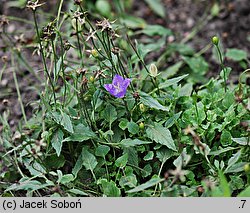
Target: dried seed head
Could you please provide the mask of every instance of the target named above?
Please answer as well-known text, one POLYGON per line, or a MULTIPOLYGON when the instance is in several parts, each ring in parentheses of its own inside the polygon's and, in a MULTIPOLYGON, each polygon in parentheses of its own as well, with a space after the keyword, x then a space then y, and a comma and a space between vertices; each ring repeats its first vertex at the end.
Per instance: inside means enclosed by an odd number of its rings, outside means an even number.
POLYGON ((78 19, 79 20, 84 18, 84 13, 80 12, 81 11, 76 11, 75 13, 74 11, 73 17, 74 19, 78 19))
POLYGON ((63 48, 64 46, 64 50, 68 51, 72 46, 72 45, 67 39, 64 43, 63 48))
POLYGON ((112 24, 116 21, 109 22, 109 20, 105 18, 103 18, 105 19, 101 21, 97 21, 96 26, 98 29, 101 29, 101 31, 111 31, 112 29, 112 25, 110 24, 112 24))
POLYGON ((199 193, 203 193, 204 192, 204 188, 202 186, 198 186, 197 189, 197 190, 199 193))
POLYGON ((87 35, 86 42, 90 40, 91 39, 97 39, 95 35, 96 33, 96 31, 93 31, 92 28, 90 29, 88 34, 85 35, 87 35))
POLYGON ((39 5, 39 0, 35 1, 37 2, 29 1, 27 3, 26 8, 30 9, 34 11, 36 11, 37 8, 45 4, 45 2, 40 4, 39 5))
POLYGON ((55 24, 54 22, 50 22, 48 25, 43 28, 41 38, 45 40, 54 40, 56 36, 55 29, 55 24))
POLYGON ((74 2, 76 5, 80 5, 82 1, 83 0, 74 0, 74 2))
POLYGON ((87 71, 87 70, 83 68, 80 68, 76 70, 77 74, 80 75, 80 74, 85 75, 85 74, 87 71))
POLYGON ((8 18, 4 15, 3 14, 0 18, 0 28, 9 24, 9 22, 8 18))
POLYGON ((22 34, 18 36, 16 35, 15 34, 14 38, 18 44, 24 44, 28 41, 24 38, 24 34, 22 34))
POLYGON ((117 55, 120 53, 120 49, 117 47, 113 47, 111 50, 111 52, 117 55))
POLYGON ((141 100, 140 99, 140 96, 138 92, 135 92, 133 95, 134 99, 137 101, 141 100))
POLYGON ((9 100, 5 99, 3 99, 2 103, 4 106, 8 106, 9 102, 9 100))
POLYGON ((3 63, 7 63, 8 59, 9 58, 5 55, 1 57, 1 59, 3 63))

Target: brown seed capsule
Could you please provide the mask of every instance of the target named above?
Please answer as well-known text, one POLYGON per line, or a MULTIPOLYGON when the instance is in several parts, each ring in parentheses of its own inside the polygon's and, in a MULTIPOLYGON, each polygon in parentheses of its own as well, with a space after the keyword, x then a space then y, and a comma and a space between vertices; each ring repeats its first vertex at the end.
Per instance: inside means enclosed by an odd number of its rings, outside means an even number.
POLYGON ((76 5, 80 5, 82 1, 83 0, 74 0, 74 2, 76 5))

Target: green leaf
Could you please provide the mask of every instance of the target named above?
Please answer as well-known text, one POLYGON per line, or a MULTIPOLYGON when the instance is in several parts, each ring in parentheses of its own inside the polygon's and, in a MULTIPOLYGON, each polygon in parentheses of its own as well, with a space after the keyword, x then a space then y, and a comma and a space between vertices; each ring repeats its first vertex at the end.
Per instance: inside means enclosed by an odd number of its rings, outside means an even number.
POLYGON ((162 179, 158 177, 154 177, 148 181, 147 182, 136 187, 135 188, 128 191, 127 192, 127 193, 131 193, 138 192, 142 191, 156 185, 164 181, 166 179, 162 179))
POLYGON ((82 124, 78 124, 75 128, 75 130, 73 134, 72 134, 68 137, 63 140, 63 142, 67 141, 71 141, 80 142, 88 140, 96 137, 96 134, 91 130, 90 129, 90 128, 85 126, 82 124))
POLYGON ((71 133, 75 132, 73 130, 73 128, 72 123, 70 118, 66 113, 62 112, 61 111, 62 119, 60 124, 64 127, 65 131, 66 130, 71 133))
POLYGON ((163 18, 165 17, 165 9, 162 3, 161 4, 161 0, 145 0, 145 1, 156 15, 158 15, 163 18))
POLYGON ((232 142, 231 137, 231 133, 229 131, 225 130, 223 130, 220 138, 220 141, 223 146, 226 146, 231 145, 232 142))
POLYGON ((188 96, 190 97, 192 93, 193 89, 193 83, 187 83, 185 84, 180 88, 179 93, 179 97, 188 96))
POLYGON ((57 156, 60 156, 61 151, 63 142, 63 138, 64 134, 62 130, 60 129, 59 129, 54 133, 51 143, 52 143, 52 147, 56 150, 57 156))
POLYGON ((154 156, 154 152, 153 151, 149 151, 146 156, 145 155, 143 159, 146 161, 151 160, 152 160, 154 156))
POLYGON ((121 23, 122 24, 123 24, 129 28, 134 29, 139 28, 143 28, 147 25, 145 21, 144 20, 144 19, 138 17, 130 16, 126 14, 127 15, 119 19, 121 23))
POLYGON ((170 128, 177 120, 180 116, 182 112, 183 111, 180 112, 175 114, 166 121, 165 126, 166 128, 170 128))
POLYGON ((43 174, 47 173, 46 172, 46 169, 44 164, 39 163, 38 161, 35 161, 30 158, 23 158, 23 163, 25 167, 26 168, 28 169, 31 175, 36 176, 43 174))
POLYGON ((165 71, 161 72, 161 75, 163 79, 166 79, 172 76, 173 76, 179 71, 183 64, 183 61, 180 61, 173 65, 168 67, 165 71))
POLYGON ((184 60, 193 71, 195 73, 199 73, 197 74, 204 75, 208 70, 208 64, 203 57, 199 56, 201 57, 184 57, 183 55, 183 58, 184 60))
POLYGON ((211 15, 214 17, 218 16, 220 11, 220 7, 218 3, 216 2, 215 2, 212 7, 211 10, 211 15))
POLYGON ((120 146, 121 145, 125 147, 131 147, 139 145, 149 144, 153 142, 149 141, 144 141, 137 139, 133 139, 127 138, 129 139, 124 139, 120 142, 120 146))
POLYGON ((164 36, 168 36, 173 34, 171 30, 160 25, 146 25, 146 27, 142 30, 142 34, 143 33, 149 36, 153 36, 157 35, 164 36))
POLYGON ((158 101, 149 95, 143 92, 140 92, 140 99, 143 104, 151 108, 159 110, 168 111, 169 111, 169 108, 160 104, 158 101))
POLYGON ((121 168, 125 167, 128 161, 128 154, 127 153, 125 154, 120 157, 115 161, 115 165, 119 168, 121 168))
POLYGON ((139 126, 134 122, 132 121, 127 124, 128 130, 131 134, 137 134, 139 131, 139 126))
POLYGON ((83 165, 83 162, 82 155, 81 153, 78 157, 78 158, 75 165, 72 170, 72 174, 76 177, 78 173, 81 169, 83 165))
POLYGON ((176 84, 183 79, 189 75, 187 74, 184 75, 170 79, 167 80, 162 83, 159 84, 159 89, 161 89, 169 87, 175 84, 176 84))
POLYGON ((220 187, 223 193, 223 197, 229 197, 231 196, 231 192, 230 187, 227 181, 225 175, 221 172, 223 171, 219 170, 219 175, 220 183, 219 187, 220 187))
POLYGON ((82 153, 82 162, 85 167, 87 170, 91 170, 93 172, 94 169, 98 163, 94 155, 90 153, 87 149, 83 148, 82 153))
POLYGON ((60 182, 58 183, 65 184, 72 182, 74 180, 74 176, 71 174, 66 174, 67 175, 63 175, 61 178, 60 182))
POLYGON ((72 193, 76 195, 88 196, 89 195, 85 192, 81 190, 77 189, 70 189, 68 192, 72 193))
POLYGON ((225 68, 221 70, 220 75, 221 78, 224 79, 224 71, 225 73, 225 77, 227 80, 232 70, 232 68, 230 67, 225 67, 225 68))
POLYGON ((94 109, 93 112, 95 111, 102 105, 103 101, 101 97, 102 95, 102 91, 100 90, 96 90, 93 95, 91 102, 93 109, 94 109))
POLYGON ((50 186, 54 186, 55 185, 51 182, 50 182, 43 184, 40 182, 36 180, 30 180, 29 178, 25 177, 21 179, 20 179, 18 184, 14 184, 9 187, 5 190, 5 192, 15 190, 22 190, 33 191, 41 189, 45 189, 50 186))
POLYGON ((92 173, 98 163, 94 155, 89 152, 88 151, 86 147, 83 147, 82 150, 81 154, 80 154, 74 167, 72 170, 72 174, 76 177, 79 171, 81 170, 82 166, 85 166, 86 170, 91 170, 92 173))
POLYGON ((225 106, 225 108, 228 108, 235 103, 235 98, 234 93, 233 93, 230 91, 228 91, 225 95, 222 101, 223 106, 225 106))
POLYGON ((239 162, 234 164, 228 168, 226 169, 228 170, 224 171, 225 175, 227 173, 236 173, 244 171, 244 167, 246 163, 247 162, 239 162))
POLYGON ((143 168, 143 171, 141 171, 142 178, 143 176, 144 178, 150 176, 152 172, 152 166, 151 168, 150 164, 146 164, 143 168))
POLYGON ((98 184, 101 184, 104 195, 106 195, 108 197, 120 197, 121 193, 120 189, 117 187, 115 182, 111 180, 110 182, 105 179, 100 179, 102 180, 98 180, 98 184))
POLYGON ((239 193, 237 197, 250 197, 250 187, 249 185, 246 189, 239 193))
POLYGON ((170 131, 166 128, 161 126, 162 125, 156 124, 154 125, 156 126, 147 128, 146 132, 147 136, 148 137, 152 140, 156 142, 166 146, 170 149, 177 151, 174 141, 172 138, 170 131))
POLYGON ((111 13, 111 7, 109 2, 107 1, 109 0, 97 0, 96 5, 95 3, 96 8, 100 14, 106 17, 110 17, 111 13))
POLYGON ((232 138, 233 141, 241 145, 246 146, 246 145, 250 145, 250 142, 248 137, 242 137, 240 138, 232 138))
POLYGON ((125 130, 127 128, 128 124, 129 121, 126 119, 122 118, 119 124, 119 127, 123 130, 125 130))
POLYGON ((45 164, 47 168, 52 169, 57 169, 64 166, 65 162, 65 157, 62 155, 61 154, 58 158, 57 154, 52 154, 48 156, 47 156, 44 161, 44 165, 45 164))
POLYGON ((225 148, 221 148, 217 150, 213 151, 212 151, 207 155, 217 156, 223 153, 237 149, 239 148, 231 147, 227 147, 225 148))
POLYGON ((126 186, 130 187, 131 188, 136 187, 137 183, 136 175, 132 174, 130 175, 121 177, 120 182, 119 180, 119 185, 124 188, 126 186))
POLYGON ((104 158, 110 150, 110 147, 106 145, 100 145, 96 148, 95 153, 96 154, 94 155, 99 156, 104 158))
POLYGON ((128 163, 135 167, 135 168, 138 167, 139 161, 138 153, 137 153, 136 149, 135 149, 132 147, 124 147, 123 150, 123 154, 126 154, 127 152, 128 156, 128 163))
POLYGON ((247 60, 247 52, 239 49, 231 48, 232 49, 228 48, 226 53, 226 57, 227 57, 235 61, 238 61, 247 60))
POLYGON ((241 154, 241 150, 240 150, 232 156, 229 160, 228 162, 228 166, 225 170, 226 173, 229 168, 230 170, 230 166, 231 168, 235 163, 236 165, 236 163, 240 158, 241 154))
POLYGON ((108 122, 109 122, 110 127, 111 125, 117 118, 117 113, 116 109, 113 105, 109 104, 108 104, 104 110, 102 115, 104 119, 108 122))
POLYGON ((156 151, 156 156, 163 164, 169 159, 176 154, 176 153, 169 149, 165 148, 162 148, 156 151))

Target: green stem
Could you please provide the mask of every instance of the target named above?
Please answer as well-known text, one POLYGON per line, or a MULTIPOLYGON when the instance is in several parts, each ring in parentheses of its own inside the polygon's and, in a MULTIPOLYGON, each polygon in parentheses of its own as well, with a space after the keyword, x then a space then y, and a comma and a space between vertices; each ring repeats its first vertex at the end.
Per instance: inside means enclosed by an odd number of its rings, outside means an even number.
POLYGON ((27 119, 23 104, 22 98, 21 96, 18 82, 15 69, 16 66, 15 65, 13 55, 11 58, 11 61, 13 69, 13 76, 16 89, 18 97, 18 101, 19 101, 22 113, 25 123, 26 125, 27 123, 27 119))
POLYGON ((77 40, 79 51, 80 56, 81 60, 81 65, 83 68, 83 56, 80 42, 80 38, 78 32, 79 34, 78 29, 78 19, 76 19, 76 30, 77 40))
POLYGON ((7 64, 8 63, 4 63, 4 64, 0 72, 0 81, 1 83, 3 72, 5 71, 7 64))
POLYGON ((56 74, 57 70, 57 59, 55 47, 53 39, 51 39, 52 50, 53 54, 54 68, 54 83, 56 84, 58 77, 57 72, 56 74))
POLYGON ((215 45, 219 56, 220 64, 221 67, 223 71, 224 86, 225 93, 227 91, 226 80, 226 72, 222 57, 222 54, 218 45, 215 45))
POLYGON ((43 49, 42 44, 40 37, 40 32, 39 34, 38 26, 36 18, 35 11, 33 11, 33 16, 35 24, 36 33, 37 35, 40 48, 40 50, 42 57, 44 68, 44 69, 46 73, 52 88, 53 98, 54 96, 54 102, 56 106, 56 98, 54 85, 52 81, 51 77, 47 68, 46 60, 45 57, 43 49))

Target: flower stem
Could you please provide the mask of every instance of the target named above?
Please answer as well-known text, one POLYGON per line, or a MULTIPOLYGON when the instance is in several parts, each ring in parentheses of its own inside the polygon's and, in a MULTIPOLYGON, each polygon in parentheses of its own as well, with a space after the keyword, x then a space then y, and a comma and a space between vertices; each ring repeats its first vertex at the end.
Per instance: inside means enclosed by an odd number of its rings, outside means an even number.
POLYGON ((220 64, 221 68, 223 71, 224 86, 225 93, 227 91, 226 80, 226 69, 223 62, 222 55, 222 54, 218 45, 215 45, 219 56, 220 64))
POLYGON ((33 16, 35 24, 36 33, 38 38, 38 42, 40 47, 40 52, 42 56, 43 63, 45 72, 47 75, 52 88, 53 98, 54 96, 54 102, 56 106, 56 98, 54 85, 52 81, 51 77, 47 68, 46 61, 42 45, 40 37, 40 33, 39 33, 37 21, 35 11, 33 11, 33 16))
POLYGON ((83 68, 83 56, 80 42, 80 38, 78 32, 79 34, 78 29, 78 19, 76 19, 76 30, 77 40, 79 51, 80 56, 81 60, 81 65, 83 68))

